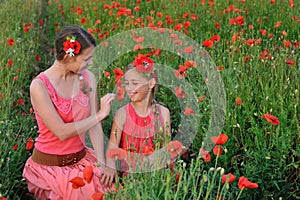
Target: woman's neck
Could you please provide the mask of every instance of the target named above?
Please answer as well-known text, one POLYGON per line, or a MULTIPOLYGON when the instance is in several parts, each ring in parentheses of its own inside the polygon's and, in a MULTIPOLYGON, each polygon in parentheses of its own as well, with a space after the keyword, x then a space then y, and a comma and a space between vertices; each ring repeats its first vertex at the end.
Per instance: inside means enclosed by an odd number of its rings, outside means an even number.
POLYGON ((71 76, 75 75, 75 73, 71 71, 68 70, 66 64, 63 63, 59 61, 55 60, 54 64, 48 69, 44 72, 49 75, 53 75, 61 79, 65 79, 65 80, 71 76))

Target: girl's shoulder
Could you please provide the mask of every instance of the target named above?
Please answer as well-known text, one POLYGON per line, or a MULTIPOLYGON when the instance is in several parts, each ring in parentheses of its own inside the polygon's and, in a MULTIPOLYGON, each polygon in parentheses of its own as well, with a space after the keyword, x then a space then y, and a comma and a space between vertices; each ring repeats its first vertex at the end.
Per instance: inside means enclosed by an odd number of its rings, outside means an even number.
POLYGON ((127 110, 126 111, 126 107, 128 104, 123 106, 117 110, 114 116, 114 120, 119 122, 120 123, 124 124, 123 123, 125 122, 127 110))
POLYGON ((156 106, 160 109, 162 113, 169 113, 169 109, 166 107, 160 104, 156 104, 156 106))

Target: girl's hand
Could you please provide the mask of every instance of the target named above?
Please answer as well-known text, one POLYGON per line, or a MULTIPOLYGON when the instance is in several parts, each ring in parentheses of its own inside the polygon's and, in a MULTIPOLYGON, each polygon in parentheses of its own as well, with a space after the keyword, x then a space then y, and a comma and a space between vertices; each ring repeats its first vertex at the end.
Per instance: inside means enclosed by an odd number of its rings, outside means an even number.
POLYGON ((108 94, 107 94, 101 98, 100 103, 100 110, 97 114, 97 119, 100 121, 104 119, 106 117, 107 117, 110 111, 112 102, 115 98, 115 94, 110 93, 108 94))

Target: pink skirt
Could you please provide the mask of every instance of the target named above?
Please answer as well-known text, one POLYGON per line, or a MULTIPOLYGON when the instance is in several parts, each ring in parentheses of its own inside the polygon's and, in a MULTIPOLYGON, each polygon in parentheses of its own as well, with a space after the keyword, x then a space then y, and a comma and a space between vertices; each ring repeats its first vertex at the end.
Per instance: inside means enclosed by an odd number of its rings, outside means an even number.
POLYGON ((28 185, 28 189, 31 194, 32 192, 36 199, 41 200, 45 200, 49 199, 54 200, 75 200, 92 199, 92 195, 95 193, 106 193, 107 189, 101 185, 98 177, 94 175, 91 183, 87 183, 82 187, 78 189, 74 189, 70 180, 76 176, 83 177, 83 173, 82 172, 85 166, 93 166, 93 171, 96 175, 100 176, 100 169, 94 164, 97 160, 92 150, 87 148, 86 155, 77 163, 73 165, 60 167, 58 166, 48 166, 39 164, 35 162, 31 158, 28 158, 23 171, 23 176, 26 180, 28 185))

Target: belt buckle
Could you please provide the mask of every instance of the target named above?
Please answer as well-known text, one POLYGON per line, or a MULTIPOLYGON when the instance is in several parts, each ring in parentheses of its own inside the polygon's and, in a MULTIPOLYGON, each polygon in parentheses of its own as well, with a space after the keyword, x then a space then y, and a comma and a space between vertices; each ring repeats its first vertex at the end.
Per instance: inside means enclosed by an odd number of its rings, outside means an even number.
POLYGON ((71 154, 63 155, 62 158, 62 166, 66 166, 68 165, 75 164, 77 162, 78 158, 78 157, 77 153, 73 153, 71 154))

